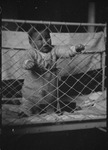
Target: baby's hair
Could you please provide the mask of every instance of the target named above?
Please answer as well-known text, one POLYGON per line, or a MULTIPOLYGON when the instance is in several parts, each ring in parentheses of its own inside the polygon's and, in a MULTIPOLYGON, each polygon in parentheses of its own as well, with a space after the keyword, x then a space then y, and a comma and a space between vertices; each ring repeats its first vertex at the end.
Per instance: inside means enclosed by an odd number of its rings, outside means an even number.
POLYGON ((47 26, 46 26, 42 24, 38 24, 34 26, 29 30, 28 35, 29 41, 31 45, 33 39, 34 33, 37 33, 35 32, 40 33, 42 31, 47 31, 49 33, 50 32, 47 26))

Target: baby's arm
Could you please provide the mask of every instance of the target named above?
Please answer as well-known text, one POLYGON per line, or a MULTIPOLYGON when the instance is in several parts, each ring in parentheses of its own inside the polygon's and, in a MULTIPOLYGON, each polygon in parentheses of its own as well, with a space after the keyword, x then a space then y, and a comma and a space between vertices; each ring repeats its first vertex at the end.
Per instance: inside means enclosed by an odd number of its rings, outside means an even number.
POLYGON ((24 58, 22 67, 25 69, 30 70, 28 69, 32 69, 35 63, 34 60, 34 54, 33 50, 29 50, 31 49, 27 50, 26 49, 26 54, 23 56, 24 58))
POLYGON ((47 71, 45 67, 46 67, 46 64, 40 53, 38 51, 34 50, 31 49, 30 51, 29 49, 24 57, 25 57, 23 64, 23 68, 27 70, 37 71, 36 72, 36 73, 41 74, 45 73, 47 71))
POLYGON ((29 69, 33 68, 34 64, 34 62, 30 60, 26 60, 24 66, 25 64, 24 68, 25 66, 25 69, 29 70, 29 69))
POLYGON ((62 57, 66 58, 67 57, 71 57, 78 53, 82 52, 85 48, 85 46, 81 44, 75 46, 67 45, 59 46, 55 48, 55 53, 58 57, 62 57))

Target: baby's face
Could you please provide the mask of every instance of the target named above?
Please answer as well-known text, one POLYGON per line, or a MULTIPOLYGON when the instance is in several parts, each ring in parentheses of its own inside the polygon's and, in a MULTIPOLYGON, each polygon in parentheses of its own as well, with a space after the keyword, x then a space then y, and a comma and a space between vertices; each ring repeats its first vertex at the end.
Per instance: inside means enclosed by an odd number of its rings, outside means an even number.
POLYGON ((46 31, 42 31, 39 33, 35 32, 33 35, 33 39, 34 47, 40 51, 44 53, 50 52, 52 48, 51 46, 51 42, 49 33, 46 31))

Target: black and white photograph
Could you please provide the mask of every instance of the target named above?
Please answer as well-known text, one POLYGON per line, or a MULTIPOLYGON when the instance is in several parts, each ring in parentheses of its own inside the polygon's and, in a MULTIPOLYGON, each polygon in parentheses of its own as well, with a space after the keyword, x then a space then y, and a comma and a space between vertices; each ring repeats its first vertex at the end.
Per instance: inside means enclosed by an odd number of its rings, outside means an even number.
POLYGON ((0 8, 1 18, 1 106, 0 110, 1 114, 1 126, 0 131, 1 139, 0 150, 50 150, 104 150, 108 149, 107 132, 107 55, 106 53, 108 49, 107 36, 108 4, 104 1, 92 1, 86 0, 82 1, 68 0, 27 0, 3 0, 0 8))

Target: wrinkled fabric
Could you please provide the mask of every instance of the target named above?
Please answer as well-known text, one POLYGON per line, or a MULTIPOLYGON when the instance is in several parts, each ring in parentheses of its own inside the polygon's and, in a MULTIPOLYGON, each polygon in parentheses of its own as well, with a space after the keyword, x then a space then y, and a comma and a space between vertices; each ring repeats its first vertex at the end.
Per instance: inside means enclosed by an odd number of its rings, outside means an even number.
MULTIPOLYGON (((61 53, 65 51, 67 54, 67 49, 66 45, 71 45, 84 44, 86 48, 85 52, 86 51, 87 52, 91 51, 96 53, 92 54, 82 54, 76 55, 70 62, 70 59, 66 59, 64 60, 60 59, 57 63, 57 68, 62 68, 61 72, 60 73, 61 76, 67 75, 67 71, 68 72, 73 75, 79 73, 84 73, 89 70, 101 69, 101 57, 100 53, 97 53, 97 51, 104 51, 105 49, 105 36, 103 32, 99 32, 97 33, 51 33, 52 46, 53 45, 59 48, 56 49, 59 49, 58 56, 60 51, 60 53, 61 53)), ((14 79, 24 79, 24 76, 25 72, 21 67, 21 60, 24 56, 25 58, 25 51, 27 50, 22 50, 25 49, 30 48, 29 41, 28 43, 27 33, 21 32, 15 32, 3 31, 2 36, 2 44, 4 48, 3 50, 2 48, 2 78, 3 80, 14 79), (14 48, 21 48, 23 49, 21 50, 5 49, 5 47, 14 48)))

